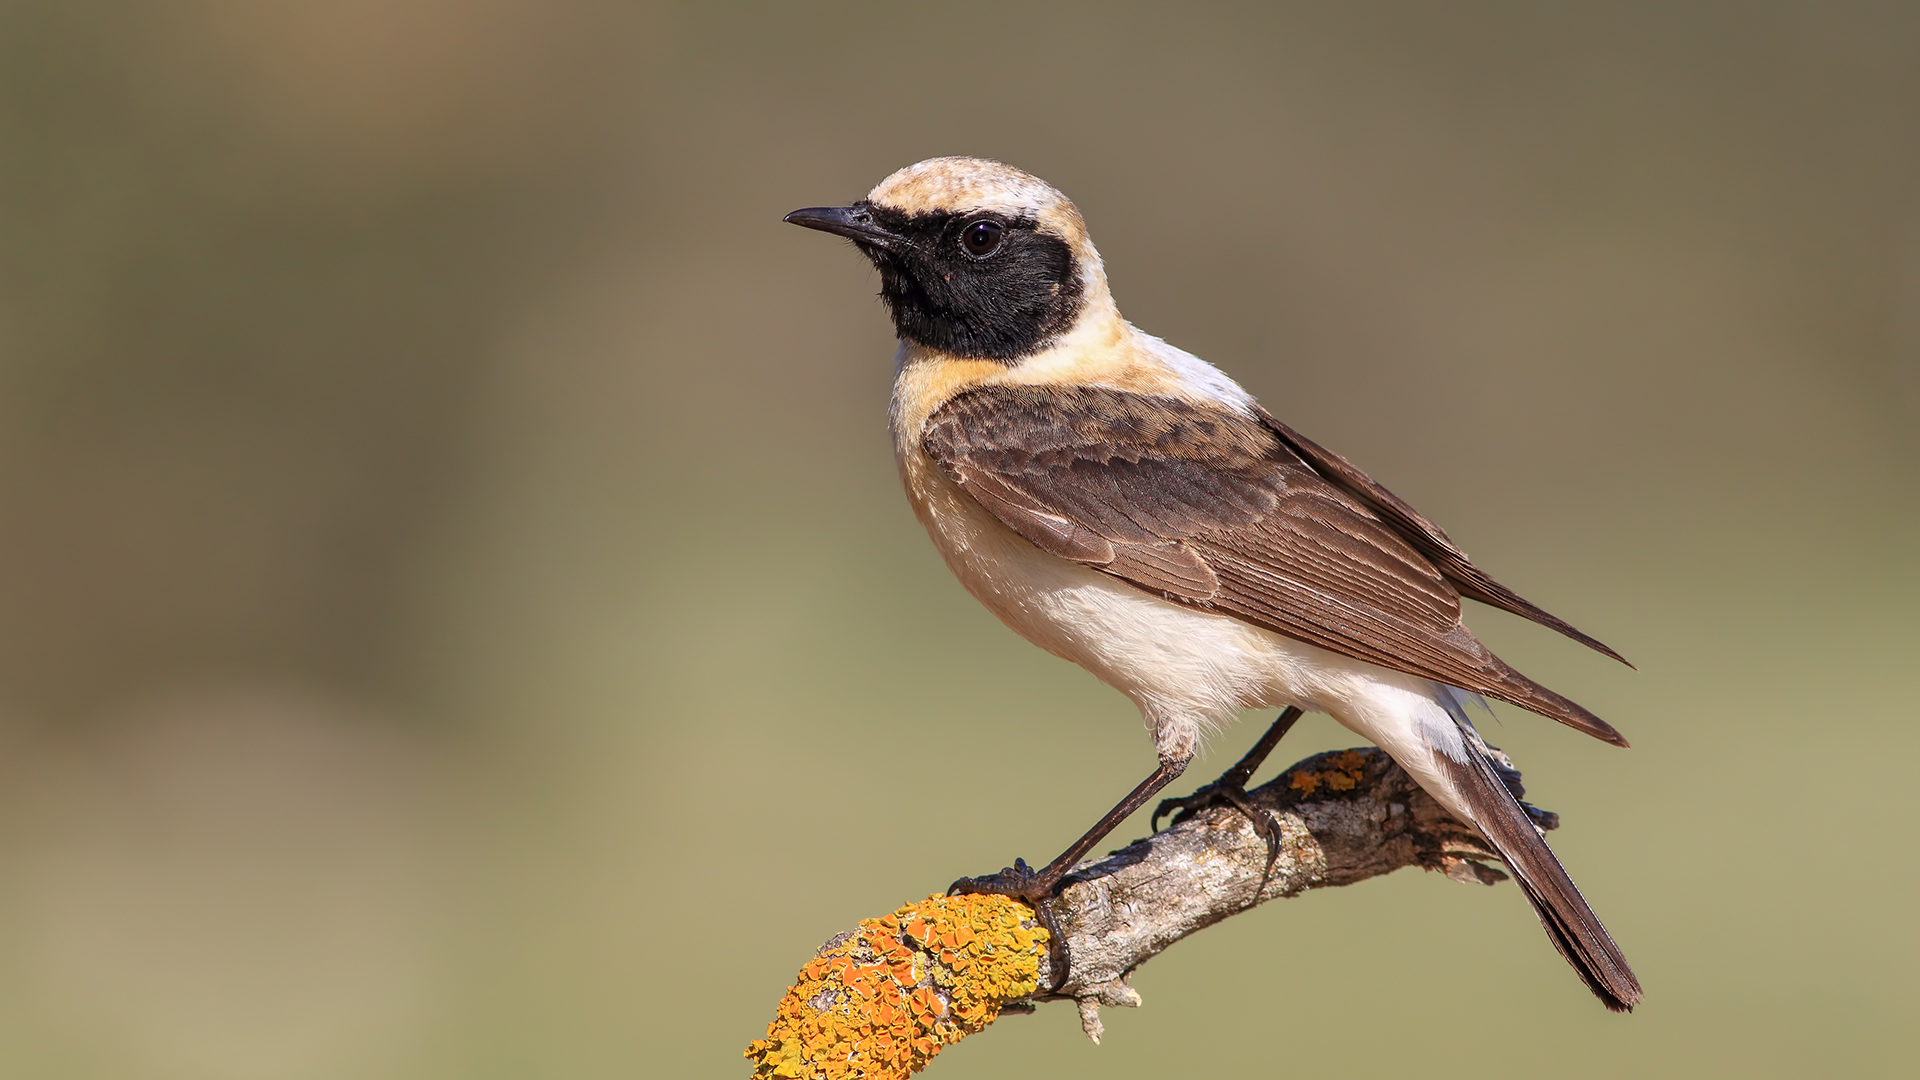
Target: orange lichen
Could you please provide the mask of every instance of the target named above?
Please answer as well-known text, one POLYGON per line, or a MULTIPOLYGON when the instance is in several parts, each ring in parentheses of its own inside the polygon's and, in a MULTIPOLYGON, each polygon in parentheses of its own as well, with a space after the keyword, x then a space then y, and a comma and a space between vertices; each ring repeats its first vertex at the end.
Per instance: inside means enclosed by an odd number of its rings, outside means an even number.
POLYGON ((1320 771, 1305 769, 1296 770, 1289 775, 1289 786, 1305 795, 1311 795, 1323 784, 1331 790, 1346 791, 1354 789, 1363 778, 1366 759, 1373 751, 1351 749, 1324 758, 1319 763, 1327 767, 1320 771))
POLYGON ((1338 769, 1352 773, 1355 780, 1358 780, 1363 769, 1370 751, 1364 751, 1356 749, 1348 749, 1333 758, 1329 764, 1338 769))
POLYGON ((856 931, 831 941, 803 967, 781 1002, 765 1038, 752 1042, 744 1055, 755 1063, 755 1080, 895 1080, 919 1071, 944 1047, 991 1024, 1005 1004, 1036 991, 1039 962, 1049 934, 1035 923, 1033 910, 1013 899, 987 895, 934 896, 877 919, 864 920, 856 931))

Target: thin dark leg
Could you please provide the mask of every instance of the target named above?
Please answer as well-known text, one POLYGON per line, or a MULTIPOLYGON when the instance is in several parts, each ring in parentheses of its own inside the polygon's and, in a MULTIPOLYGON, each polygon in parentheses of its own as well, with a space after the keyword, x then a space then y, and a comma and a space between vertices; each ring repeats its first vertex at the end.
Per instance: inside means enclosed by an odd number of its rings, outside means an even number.
POLYGON ((1283 712, 1241 760, 1221 775, 1218 781, 1244 787, 1271 752, 1295 723, 1303 716, 1303 710, 1296 706, 1290 706, 1283 712))
POLYGON ((1084 835, 1039 873, 1039 879, 1047 883, 1049 889, 1054 888, 1088 852, 1124 820, 1184 772, 1191 758, 1162 761, 1155 771, 1117 804, 1084 835))
POLYGON ((987 877, 958 879, 947 893, 986 893, 1015 897, 1033 906, 1042 925, 1049 931, 1049 958, 1053 976, 1052 991, 1065 983, 1069 964, 1064 935, 1059 928, 1052 904, 1063 880, 1081 859, 1122 821, 1184 772, 1190 758, 1161 762, 1154 772, 1117 804, 1077 841, 1037 873, 1018 858, 1014 866, 987 877))
POLYGON ((1217 779, 1187 796, 1163 800, 1152 813, 1151 826, 1157 832, 1161 818, 1178 810, 1175 822, 1184 820, 1201 810, 1226 802, 1244 813, 1268 844, 1267 874, 1271 873, 1281 848, 1280 838, 1270 817, 1253 806, 1246 794, 1245 786, 1274 748, 1303 714, 1303 709, 1289 705, 1245 755, 1217 779))

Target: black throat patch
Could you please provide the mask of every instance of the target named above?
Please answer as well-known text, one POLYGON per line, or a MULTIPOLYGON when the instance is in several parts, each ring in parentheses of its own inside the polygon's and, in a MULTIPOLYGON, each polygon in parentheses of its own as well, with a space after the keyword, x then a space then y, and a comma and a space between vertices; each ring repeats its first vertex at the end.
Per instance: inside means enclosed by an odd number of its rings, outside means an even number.
POLYGON ((901 338, 953 356, 1009 362, 1039 351, 1073 324, 1079 312, 1082 291, 1076 262, 1065 240, 1038 230, 1033 220, 978 213, 931 212, 911 215, 861 202, 879 226, 900 240, 885 246, 855 241, 881 271, 883 296, 901 338), (963 231, 984 219, 1002 227, 998 246, 984 258, 971 254, 962 244, 963 231))

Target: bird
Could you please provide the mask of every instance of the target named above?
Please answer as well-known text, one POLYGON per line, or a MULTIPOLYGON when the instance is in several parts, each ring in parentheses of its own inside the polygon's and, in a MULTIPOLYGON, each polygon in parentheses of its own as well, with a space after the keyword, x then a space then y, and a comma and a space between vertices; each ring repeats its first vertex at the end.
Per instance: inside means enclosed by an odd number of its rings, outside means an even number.
POLYGON ((783 221, 847 238, 874 266, 899 341, 889 416, 897 466, 914 513, 963 588, 1024 639, 1089 671, 1137 705, 1158 754, 1155 770, 1059 857, 1036 871, 1022 860, 994 875, 958 880, 951 891, 1000 893, 1030 902, 1053 932, 1055 990, 1069 965, 1051 907, 1068 873, 1106 834, 1185 771, 1201 741, 1251 708, 1286 707, 1252 754, 1196 796, 1229 800, 1261 823, 1240 786, 1303 711, 1321 712, 1381 748, 1450 814, 1479 833, 1513 874, 1554 944, 1607 1009, 1630 1012, 1642 994, 1625 956, 1545 841, 1504 758, 1482 740, 1464 709, 1475 697, 1509 703, 1623 748, 1628 740, 1589 710, 1525 676, 1494 655, 1462 623, 1463 598, 1513 612, 1624 663, 1622 655, 1491 579, 1436 525, 1351 463, 1279 421, 1221 369, 1135 327, 1122 317, 1080 211, 1061 191, 1020 168, 982 157, 937 157, 898 169, 853 204, 797 209, 783 221))

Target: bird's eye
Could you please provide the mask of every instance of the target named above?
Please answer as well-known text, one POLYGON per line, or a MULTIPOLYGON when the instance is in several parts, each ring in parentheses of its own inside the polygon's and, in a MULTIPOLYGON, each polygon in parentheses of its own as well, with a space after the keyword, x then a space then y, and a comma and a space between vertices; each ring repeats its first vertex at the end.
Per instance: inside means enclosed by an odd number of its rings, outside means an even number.
POLYGON ((961 240, 966 252, 977 257, 983 257, 993 252, 999 245, 1003 230, 998 223, 988 220, 982 220, 967 226, 961 234, 961 240))

